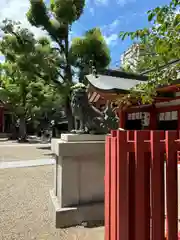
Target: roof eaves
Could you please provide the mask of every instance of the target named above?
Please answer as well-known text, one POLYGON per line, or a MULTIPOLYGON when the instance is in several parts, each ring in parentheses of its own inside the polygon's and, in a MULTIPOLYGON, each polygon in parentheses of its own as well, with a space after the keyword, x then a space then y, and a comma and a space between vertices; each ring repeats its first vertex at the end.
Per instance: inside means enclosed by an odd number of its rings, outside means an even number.
POLYGON ((122 71, 109 69, 105 69, 98 72, 98 73, 102 75, 110 76, 115 77, 120 77, 124 78, 137 80, 146 81, 148 80, 148 76, 142 75, 137 74, 129 73, 122 71))

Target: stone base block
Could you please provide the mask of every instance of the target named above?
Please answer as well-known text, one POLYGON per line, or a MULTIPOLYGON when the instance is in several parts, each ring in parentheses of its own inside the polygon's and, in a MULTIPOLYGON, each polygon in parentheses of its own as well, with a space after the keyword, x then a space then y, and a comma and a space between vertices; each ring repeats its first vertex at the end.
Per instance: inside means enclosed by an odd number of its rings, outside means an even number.
POLYGON ((105 139, 106 135, 100 135, 84 134, 61 134, 61 140, 67 142, 76 142, 89 141, 87 142, 92 141, 105 141, 105 139))
POLYGON ((80 205, 75 207, 69 208, 61 208, 57 198, 54 193, 54 190, 50 190, 50 204, 51 208, 50 211, 52 215, 53 219, 53 223, 54 221, 55 223, 56 228, 65 228, 82 224, 84 222, 99 222, 104 221, 104 203, 91 203, 84 205, 80 205))

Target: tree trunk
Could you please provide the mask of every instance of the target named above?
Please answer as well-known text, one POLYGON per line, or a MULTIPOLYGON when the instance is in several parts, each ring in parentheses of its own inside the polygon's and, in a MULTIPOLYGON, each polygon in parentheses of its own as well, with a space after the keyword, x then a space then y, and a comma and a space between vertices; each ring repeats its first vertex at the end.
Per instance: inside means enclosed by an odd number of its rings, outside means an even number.
POLYGON ((27 132, 26 125, 26 99, 28 92, 26 83, 25 78, 21 83, 20 87, 22 96, 22 101, 21 105, 22 111, 20 115, 19 128, 19 142, 27 142, 27 134, 26 130, 27 132))
POLYGON ((27 140, 26 125, 26 121, 25 116, 21 116, 20 118, 19 129, 19 141, 22 142, 26 142, 27 140))
POLYGON ((16 123, 16 118, 13 114, 12 116, 12 121, 10 129, 11 129, 11 134, 9 138, 11 140, 18 140, 18 133, 16 123))
MULTIPOLYGON (((69 32, 69 27, 68 25, 66 31, 67 29, 65 40, 65 56, 66 60, 65 77, 66 77, 68 81, 68 85, 71 86, 72 82, 72 76, 71 65, 69 59, 69 42, 68 38, 69 32)), ((74 129, 74 116, 73 118, 70 102, 70 97, 68 96, 66 101, 66 105, 65 109, 68 122, 68 130, 69 132, 74 129)))
POLYGON ((11 136, 8 138, 11 140, 18 140, 18 134, 15 123, 12 123, 11 128, 11 136))

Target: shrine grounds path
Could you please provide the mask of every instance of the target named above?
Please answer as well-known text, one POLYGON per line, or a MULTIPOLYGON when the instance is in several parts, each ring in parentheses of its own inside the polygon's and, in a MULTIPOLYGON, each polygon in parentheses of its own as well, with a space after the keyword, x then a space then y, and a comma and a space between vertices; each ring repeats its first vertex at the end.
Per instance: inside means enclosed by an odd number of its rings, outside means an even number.
POLYGON ((6 141, 8 142, 0 142, 0 162, 15 161, 23 161, 30 160, 43 159, 47 159, 52 158, 52 153, 50 149, 50 144, 32 144, 26 143, 28 144, 22 144, 14 142, 6 141))
MULTIPOLYGON (((43 166, 14 168, 5 168, 7 169, 0 168, 0 240, 104 240, 104 231, 103 227, 86 228, 82 227, 76 227, 65 229, 56 229, 49 214, 49 190, 53 188, 53 165, 47 165, 43 166)), ((46 148, 39 148, 39 145, 34 146, 22 145, 13 146, 14 143, 0 143, 0 162, 17 161, 25 161, 39 159, 52 158, 51 152, 47 144, 43 146, 46 148), (3 144, 7 146, 2 146, 3 144)))

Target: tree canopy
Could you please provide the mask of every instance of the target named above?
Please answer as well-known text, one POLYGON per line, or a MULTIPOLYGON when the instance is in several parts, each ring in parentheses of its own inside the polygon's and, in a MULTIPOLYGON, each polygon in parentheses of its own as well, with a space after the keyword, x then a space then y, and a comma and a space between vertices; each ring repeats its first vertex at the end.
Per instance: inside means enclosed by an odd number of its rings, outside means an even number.
POLYGON ((69 102, 70 94, 70 88, 73 84, 73 76, 74 72, 72 66, 78 69, 78 78, 83 82, 83 77, 86 72, 89 65, 89 60, 93 61, 93 65, 105 67, 109 64, 109 57, 107 47, 100 32, 100 30, 96 29, 91 30, 86 33, 84 37, 74 39, 71 46, 69 35, 71 28, 73 23, 79 19, 83 12, 85 4, 85 0, 51 0, 49 6, 42 0, 30 0, 30 7, 27 13, 27 18, 32 25, 41 28, 46 31, 57 46, 56 50, 62 57, 64 61, 59 66, 59 73, 62 79, 65 93, 66 97, 66 115, 68 116, 69 130, 73 129, 73 121, 72 114, 69 102), (83 57, 83 52, 85 54, 83 57))
POLYGON ((71 62, 73 66, 79 69, 79 81, 82 82, 84 81, 84 76, 89 73, 90 61, 92 61, 94 65, 94 67, 98 70, 106 68, 109 64, 111 59, 110 58, 110 53, 109 49, 99 28, 95 28, 86 32, 84 36, 82 37, 77 37, 72 40, 72 43, 70 49, 70 56, 71 62))
POLYGON ((180 60, 180 17, 179 8, 180 4, 179 0, 172 0, 169 4, 161 7, 156 8, 147 12, 148 16, 148 20, 152 25, 148 28, 141 29, 134 32, 121 32, 120 35, 121 39, 123 40, 128 37, 135 41, 135 39, 144 50, 144 55, 140 59, 140 64, 143 65, 142 70, 149 69, 154 69, 149 74, 149 79, 148 83, 140 85, 135 89, 141 89, 141 97, 144 102, 151 101, 153 96, 156 94, 156 88, 161 85, 168 84, 177 79, 178 72, 180 68, 180 61, 175 61, 175 64, 169 64, 170 61, 176 60, 180 60), (165 65, 165 67, 161 66, 165 65))
POLYGON ((4 55, 5 59, 4 63, 1 64, 1 99, 6 102, 11 110, 20 120, 20 135, 22 139, 26 137, 26 120, 36 114, 40 107, 47 105, 47 102, 59 101, 60 95, 58 95, 55 87, 50 80, 53 79, 57 81, 59 77, 57 67, 61 60, 54 50, 52 48, 48 39, 46 38, 35 39, 34 35, 28 29, 22 28, 19 24, 9 20, 5 20, 2 25, 2 29, 4 33, 0 45, 0 52, 4 55))
POLYGON ((46 5, 44 1, 40 0, 30 0, 30 8, 27 14, 27 17, 29 21, 33 26, 40 27, 47 31, 47 32, 52 39, 57 45, 57 51, 63 56, 64 62, 60 67, 62 71, 62 76, 63 80, 67 83, 72 84, 72 76, 71 67, 69 59, 69 31, 73 22, 79 19, 82 13, 85 4, 85 0, 70 1, 68 0, 50 0, 50 7, 46 5))

